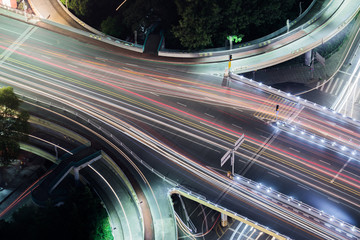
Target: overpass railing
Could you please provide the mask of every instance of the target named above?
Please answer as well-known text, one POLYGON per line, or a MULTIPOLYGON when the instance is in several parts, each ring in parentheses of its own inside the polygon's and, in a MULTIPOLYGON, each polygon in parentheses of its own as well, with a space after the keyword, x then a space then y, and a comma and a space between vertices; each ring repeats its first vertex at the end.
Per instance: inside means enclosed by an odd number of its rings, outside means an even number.
MULTIPOLYGON (((56 23, 47 19, 39 17, 33 14, 28 14, 21 10, 15 9, 2 4, 0 4, 0 14, 23 21, 36 25, 36 22, 40 21, 53 26, 69 31, 88 37, 119 47, 125 49, 136 52, 143 53, 143 45, 131 43, 105 34, 95 29, 92 31, 90 33, 82 30, 56 23)), ((78 23, 85 28, 84 23, 78 18, 78 23)), ((64 8, 66 7, 61 4, 64 8)), ((87 27, 86 29, 90 31, 87 27)))
POLYGON ((342 120, 354 125, 359 126, 360 126, 360 121, 356 119, 347 116, 325 106, 320 105, 302 98, 299 96, 288 93, 264 84, 242 76, 230 72, 229 76, 230 76, 231 79, 236 80, 251 86, 262 90, 282 97, 292 101, 296 102, 316 111, 322 112, 328 116, 332 116, 335 118, 341 118, 342 120))
MULTIPOLYGON (((225 47, 221 48, 207 49, 203 51, 195 52, 191 52, 181 51, 177 50, 163 49, 159 52, 159 56, 173 57, 184 58, 194 58, 214 56, 224 56, 224 60, 227 60, 227 55, 232 54, 240 53, 261 48, 269 45, 272 43, 279 41, 308 27, 315 22, 321 18, 325 12, 331 7, 335 0, 331 0, 328 4, 312 18, 304 24, 286 33, 276 37, 275 38, 276 34, 274 33, 264 37, 263 41, 259 42, 258 39, 245 43, 234 46, 234 49, 230 50, 226 49, 225 47), (271 37, 275 37, 270 40, 268 39, 271 37)), ((344 0, 343 0, 334 8, 336 8, 334 12, 336 12, 341 5, 343 4, 344 0)), ((331 14, 324 19, 325 22, 329 18, 334 14, 331 14)), ((232 57, 236 60, 236 55, 232 57)))
POLYGON ((268 227, 260 224, 242 215, 230 210, 223 207, 217 204, 207 200, 205 197, 195 192, 190 191, 180 186, 176 187, 169 190, 169 195, 176 194, 178 194, 190 199, 210 208, 215 210, 244 223, 276 238, 276 239, 283 240, 289 240, 292 239, 276 231, 272 230, 268 227))

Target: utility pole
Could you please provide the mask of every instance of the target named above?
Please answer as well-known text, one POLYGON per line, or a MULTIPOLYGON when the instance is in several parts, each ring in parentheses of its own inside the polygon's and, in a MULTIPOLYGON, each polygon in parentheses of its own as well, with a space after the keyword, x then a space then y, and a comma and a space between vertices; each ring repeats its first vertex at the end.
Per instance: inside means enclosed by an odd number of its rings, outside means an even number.
POLYGON ((233 149, 228 150, 225 154, 221 159, 221 167, 225 164, 227 160, 231 157, 231 161, 232 169, 231 174, 232 172, 232 178, 234 175, 234 167, 235 153, 243 142, 244 142, 245 138, 244 134, 242 134, 240 138, 235 142, 234 147, 233 149))
POLYGON ((23 7, 24 13, 25 18, 27 22, 27 13, 26 15, 27 6, 24 0, 22 0, 23 7))
POLYGON ((232 36, 229 36, 230 49, 230 53, 232 49, 232 45, 233 37, 232 36))
POLYGON ((310 68, 310 75, 312 76, 310 76, 312 80, 314 77, 314 54, 312 54, 312 58, 310 68))
POLYGON ((286 22, 287 28, 287 32, 289 32, 290 26, 290 22, 288 18, 286 22))
POLYGON ((233 38, 234 37, 230 36, 227 38, 229 39, 230 49, 229 59, 228 68, 228 73, 230 74, 231 67, 232 55, 231 56, 232 46, 233 38))
POLYGON ((230 75, 231 66, 232 56, 230 53, 229 57, 228 70, 228 71, 230 75))

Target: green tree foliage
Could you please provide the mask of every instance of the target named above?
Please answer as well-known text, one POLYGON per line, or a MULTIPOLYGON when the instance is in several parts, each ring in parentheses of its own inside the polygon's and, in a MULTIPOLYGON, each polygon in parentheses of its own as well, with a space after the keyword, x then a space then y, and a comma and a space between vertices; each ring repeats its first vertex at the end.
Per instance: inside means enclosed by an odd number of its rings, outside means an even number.
POLYGON ((131 35, 135 29, 138 33, 138 38, 145 39, 145 35, 147 30, 154 24, 159 24, 159 29, 170 29, 172 25, 176 24, 178 20, 178 17, 176 13, 176 6, 174 1, 164 0, 132 0, 127 2, 120 8, 119 13, 125 26, 129 29, 131 35))
POLYGON ((120 17, 118 16, 109 16, 108 18, 103 21, 102 21, 101 25, 100 30, 108 35, 120 38, 127 36, 125 35, 127 29, 122 22, 120 17))
MULTIPOLYGON (((131 40, 134 30, 137 30, 139 38, 153 23, 159 23, 159 27, 165 32, 166 40, 166 46, 172 48, 189 49, 193 50, 198 49, 214 47, 221 47, 225 45, 227 36, 244 34, 243 41, 249 41, 266 35, 286 25, 286 19, 294 20, 298 15, 299 11, 299 0, 134 0, 128 1, 117 11, 114 10, 123 1, 101 0, 103 1, 91 0, 68 0, 72 3, 70 7, 79 16, 84 16, 83 20, 95 27, 100 27, 110 34, 116 36, 126 36, 131 40), (122 27, 119 22, 123 23, 122 27)), ((302 0, 303 11, 309 5, 312 0, 302 0)))
POLYGON ((20 150, 19 142, 27 140, 27 135, 29 131, 29 123, 28 125, 29 114, 26 112, 19 109, 20 101, 14 93, 12 87, 4 87, 0 89, 0 163, 3 165, 7 165, 13 160, 15 160, 20 150))
POLYGON ((50 205, 46 208, 39 208, 32 206, 26 206, 22 207, 15 212, 12 217, 12 221, 8 222, 3 220, 0 221, 0 235, 2 240, 19 239, 56 240, 73 239, 86 240, 91 239, 112 240, 113 238, 106 211, 101 204, 99 200, 88 187, 82 187, 73 190, 70 197, 62 206, 57 207, 50 205))
POLYGON ((88 24, 93 27, 100 29, 101 22, 107 18, 108 16, 112 16, 114 12, 115 14, 116 5, 120 2, 111 0, 100 0, 102 1, 94 0, 68 0, 68 7, 75 15, 88 24))
POLYGON ((178 25, 172 28, 174 35, 180 39, 182 46, 191 49, 200 49, 202 48, 223 46, 227 36, 243 34, 245 36, 244 40, 250 40, 270 33, 285 25, 285 22, 289 15, 290 10, 296 5, 294 0, 226 0, 175 0, 177 5, 177 10, 180 17, 178 25))
POLYGON ((173 32, 175 37, 179 39, 183 47, 190 49, 199 49, 214 45, 213 44, 213 40, 216 34, 221 22, 222 18, 220 14, 221 10, 218 4, 213 0, 176 0, 177 10, 178 8, 178 13, 181 17, 178 25, 173 27, 173 32))
POLYGON ((93 9, 92 8, 93 5, 91 0, 69 0, 68 5, 68 7, 74 11, 76 15, 82 17, 91 15, 93 9))

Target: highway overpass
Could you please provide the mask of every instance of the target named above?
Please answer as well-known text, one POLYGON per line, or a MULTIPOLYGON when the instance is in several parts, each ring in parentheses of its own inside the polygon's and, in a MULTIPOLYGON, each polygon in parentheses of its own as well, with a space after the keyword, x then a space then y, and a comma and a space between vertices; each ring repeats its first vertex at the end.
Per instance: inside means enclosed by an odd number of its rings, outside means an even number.
MULTIPOLYGON (((17 93, 58 106, 91 119, 98 130, 110 139, 118 138, 140 158, 133 167, 140 167, 144 172, 154 168, 162 176, 205 197, 208 201, 250 218, 292 238, 313 239, 315 234, 320 238, 331 235, 335 240, 344 238, 342 226, 331 227, 336 223, 348 223, 357 226, 359 222, 358 205, 359 173, 356 158, 341 153, 342 149, 329 148, 279 130, 271 125, 277 118, 304 130, 309 139, 321 137, 327 141, 336 140, 336 144, 352 149, 359 146, 358 126, 352 121, 344 120, 337 115, 311 108, 308 104, 284 93, 279 93, 235 79, 231 84, 231 89, 221 87, 222 78, 178 70, 178 66, 164 62, 155 62, 117 53, 108 49, 54 33, 35 26, 0 16, 1 37, 0 41, 1 61, 0 84, 13 86, 17 93), (334 217, 329 230, 325 223, 316 221, 309 213, 305 213, 250 190, 243 184, 229 180, 223 173, 229 169, 228 165, 220 169, 220 158, 233 144, 243 132, 247 139, 236 154, 235 171, 237 175, 257 182, 272 189, 276 189, 306 204, 321 208, 326 205, 324 212, 334 217), (275 109, 277 104, 281 108, 277 117, 275 109)), ((154 229, 159 239, 168 239, 161 233, 161 224, 154 229)), ((358 228, 344 229, 358 235, 358 228)))

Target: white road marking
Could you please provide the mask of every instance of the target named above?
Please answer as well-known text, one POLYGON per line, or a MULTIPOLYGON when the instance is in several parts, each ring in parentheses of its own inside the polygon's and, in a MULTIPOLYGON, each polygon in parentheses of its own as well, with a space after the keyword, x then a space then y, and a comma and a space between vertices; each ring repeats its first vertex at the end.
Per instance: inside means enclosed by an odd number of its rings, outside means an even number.
POLYGON ((95 57, 95 59, 103 61, 108 61, 108 59, 99 57, 95 57))
POLYGON ((281 176, 279 176, 274 173, 270 171, 268 171, 269 174, 274 176, 275 177, 279 178, 281 176))
POLYGON ((306 190, 311 190, 309 188, 301 184, 298 184, 298 186, 306 190))
POLYGON ((344 74, 348 74, 347 75, 351 76, 351 74, 347 72, 341 71, 342 70, 338 71, 344 74))
POLYGON ((160 79, 153 77, 148 77, 156 81, 162 81, 160 79))
POLYGON ((150 93, 156 96, 160 96, 158 94, 151 92, 150 93))
POLYGON ((138 67, 138 65, 129 63, 124 63, 129 66, 138 67))
MULTIPOLYGON (((328 92, 329 89, 333 81, 330 81, 326 84, 328 84, 325 90, 323 91, 328 92)), ((336 80, 337 82, 337 79, 336 80)))
POLYGON ((40 55, 44 58, 51 59, 53 58, 43 55, 40 55))
POLYGON ((243 223, 241 222, 239 222, 236 228, 233 232, 233 233, 230 238, 229 240, 233 240, 236 234, 243 223))
MULTIPOLYGON (((323 84, 320 89, 320 91, 324 91, 324 88, 326 84, 323 84)), ((324 82, 323 80, 322 83, 324 82)), ((329 84, 329 83, 328 82, 328 84, 329 84)))
POLYGON ((348 164, 351 160, 353 158, 349 158, 345 164, 343 166, 338 172, 335 177, 331 180, 331 183, 333 183, 338 176, 348 164))
POLYGON ((182 106, 187 107, 187 105, 179 102, 176 103, 182 106))
POLYGON ((339 80, 338 77, 334 84, 332 88, 331 87, 331 91, 328 93, 333 94, 334 90, 335 90, 337 93, 341 85, 343 80, 339 80), (339 88, 336 88, 336 87, 339 83, 339 88))
POLYGON ((291 147, 288 148, 290 149, 299 153, 300 153, 300 151, 291 147))
POLYGON ((32 37, 30 38, 33 39, 37 41, 41 42, 45 44, 53 46, 51 45, 54 45, 48 42, 44 41, 43 40, 32 37))
POLYGON ((336 200, 330 197, 327 197, 329 200, 339 204, 339 201, 336 200))
POLYGON ((70 64, 66 64, 69 66, 75 68, 79 68, 77 66, 70 64))
POLYGON ((352 175, 357 178, 360 176, 358 175, 353 173, 346 170, 344 170, 342 171, 352 175))
POLYGON ((214 116, 207 113, 204 114, 210 117, 215 118, 214 116))
MULTIPOLYGON (((360 91, 358 91, 356 97, 355 96, 355 101, 358 101, 359 99, 360 93, 360 91)), ((360 101, 359 101, 359 102, 360 102, 360 101)))
POLYGON ((238 128, 243 129, 243 128, 235 124, 232 124, 233 126, 238 128))
POLYGON ((327 161, 319 160, 321 162, 326 164, 331 165, 331 163, 325 162, 327 161))
POLYGON ((336 93, 335 91, 335 95, 339 95, 338 94, 341 89, 341 85, 343 84, 343 80, 341 80, 341 84, 339 84, 339 88, 338 86, 336 93))

